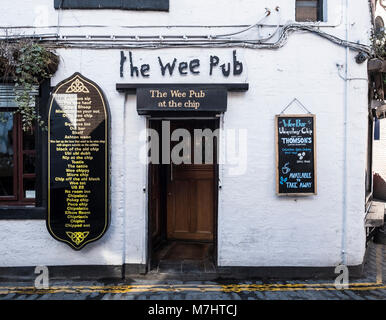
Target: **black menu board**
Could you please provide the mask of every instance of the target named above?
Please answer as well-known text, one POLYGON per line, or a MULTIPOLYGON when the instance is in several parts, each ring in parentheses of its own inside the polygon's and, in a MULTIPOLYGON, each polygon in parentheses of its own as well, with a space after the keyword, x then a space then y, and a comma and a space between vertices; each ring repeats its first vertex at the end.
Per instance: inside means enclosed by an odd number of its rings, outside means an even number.
POLYGON ((49 103, 48 130, 48 200, 47 227, 51 235, 56 239, 69 245, 75 250, 79 250, 89 243, 100 239, 108 228, 109 220, 109 116, 107 103, 101 90, 97 85, 80 74, 76 73, 56 86, 51 95, 49 103))
POLYGON ((315 120, 315 115, 309 114, 302 115, 276 115, 276 126, 276 191, 278 195, 315 195, 317 191, 316 166, 315 120))
POLYGON ((214 88, 186 87, 167 86, 169 87, 147 88, 137 88, 137 108, 138 114, 143 115, 150 114, 155 111, 166 112, 174 111, 175 112, 225 112, 227 109, 227 89, 223 87, 214 88))

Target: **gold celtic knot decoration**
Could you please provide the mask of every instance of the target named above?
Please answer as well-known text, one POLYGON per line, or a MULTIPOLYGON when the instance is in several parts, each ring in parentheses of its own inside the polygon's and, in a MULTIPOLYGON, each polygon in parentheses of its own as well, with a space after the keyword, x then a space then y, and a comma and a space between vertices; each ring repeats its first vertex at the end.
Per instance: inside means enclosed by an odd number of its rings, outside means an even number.
POLYGON ((70 86, 66 91, 66 93, 89 93, 89 91, 87 87, 85 86, 83 82, 82 82, 78 79, 76 79, 70 86))
POLYGON ((66 233, 73 242, 77 245, 78 245, 84 241, 89 234, 89 232, 66 232, 66 233))

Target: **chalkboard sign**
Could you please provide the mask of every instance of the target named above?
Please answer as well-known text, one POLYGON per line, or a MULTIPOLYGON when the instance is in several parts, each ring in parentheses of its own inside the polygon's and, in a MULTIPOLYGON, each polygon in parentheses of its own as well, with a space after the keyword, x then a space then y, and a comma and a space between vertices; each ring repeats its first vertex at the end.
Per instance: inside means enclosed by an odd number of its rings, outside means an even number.
POLYGON ((275 120, 276 124, 276 164, 277 172, 276 191, 278 195, 315 195, 317 191, 316 166, 315 121, 315 115, 307 114, 305 115, 277 115, 275 120))
POLYGON ((188 88, 182 87, 175 87, 167 86, 169 87, 147 88, 137 88, 137 111, 140 116, 154 112, 174 111, 178 112, 182 111, 197 112, 225 112, 227 108, 227 89, 223 87, 213 88, 208 88, 192 87, 188 88))
POLYGON ((56 239, 69 245, 75 250, 79 250, 89 243, 101 238, 108 228, 109 220, 109 116, 107 103, 101 90, 97 85, 80 74, 76 73, 56 86, 50 98, 49 105, 48 140, 48 202, 47 227, 51 235, 56 239))

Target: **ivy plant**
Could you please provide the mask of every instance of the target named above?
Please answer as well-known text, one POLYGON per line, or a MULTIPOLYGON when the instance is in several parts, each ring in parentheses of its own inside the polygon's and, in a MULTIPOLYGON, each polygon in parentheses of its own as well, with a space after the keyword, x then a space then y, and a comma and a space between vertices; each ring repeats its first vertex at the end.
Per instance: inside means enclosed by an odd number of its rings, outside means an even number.
POLYGON ((56 72, 59 61, 58 56, 40 44, 30 41, 24 41, 15 43, 4 43, 0 44, 0 71, 5 77, 9 77, 13 79, 15 83, 14 90, 18 107, 17 112, 21 114, 23 130, 26 131, 31 130, 35 122, 41 127, 45 127, 44 122, 34 107, 34 102, 31 93, 34 87, 38 86, 46 79, 50 78, 56 72))

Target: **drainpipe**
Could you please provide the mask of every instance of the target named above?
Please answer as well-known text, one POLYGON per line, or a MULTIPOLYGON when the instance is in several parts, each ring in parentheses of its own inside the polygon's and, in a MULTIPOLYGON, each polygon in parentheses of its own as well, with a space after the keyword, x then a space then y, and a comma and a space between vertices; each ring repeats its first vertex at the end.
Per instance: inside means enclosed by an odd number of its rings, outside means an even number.
MULTIPOLYGON (((350 48, 346 47, 345 56, 345 61, 346 65, 345 72, 344 95, 344 136, 343 173, 343 198, 342 219, 341 260, 341 264, 347 266, 347 229, 347 182, 347 140, 348 122, 348 99, 349 85, 348 81, 349 67, 349 49, 350 48)), ((347 42, 349 39, 349 0, 345 0, 345 36, 347 42)))

